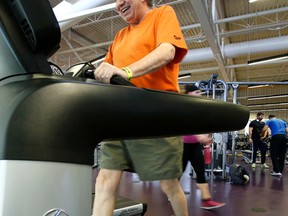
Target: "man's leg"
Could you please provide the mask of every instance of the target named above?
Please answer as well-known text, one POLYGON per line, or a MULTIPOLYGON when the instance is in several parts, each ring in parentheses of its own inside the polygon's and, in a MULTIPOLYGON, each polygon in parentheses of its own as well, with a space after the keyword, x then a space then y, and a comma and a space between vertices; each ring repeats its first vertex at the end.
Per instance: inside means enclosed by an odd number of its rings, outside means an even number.
POLYGON ((95 195, 93 207, 93 216, 112 216, 115 207, 116 193, 122 175, 122 171, 118 170, 115 170, 101 169, 98 174, 96 181, 95 188, 95 195))
POLYGON ((257 153, 258 149, 258 145, 257 140, 253 139, 252 150, 252 163, 256 163, 257 153))
POLYGON ((259 146, 261 154, 261 164, 264 164, 266 161, 266 156, 267 148, 267 144, 264 142, 260 141, 259 144, 259 146))
POLYGON ((285 161, 286 151, 286 146, 287 140, 285 135, 279 135, 279 138, 277 142, 278 154, 279 170, 280 173, 283 173, 285 161))
POLYGON ((172 206, 175 216, 188 216, 188 212, 187 201, 184 193, 182 189, 178 179, 176 178, 177 179, 166 180, 162 180, 160 181, 162 190, 167 196, 172 206))
POLYGON ((279 172, 282 173, 283 173, 285 161, 285 157, 286 153, 287 152, 283 151, 286 147, 286 143, 285 142, 285 147, 284 149, 282 143, 280 143, 279 150, 279 156, 278 160, 279 164, 279 172))
POLYGON ((275 141, 275 137, 272 137, 270 143, 270 155, 272 163, 273 169, 273 171, 277 173, 280 172, 278 164, 277 151, 277 143, 275 141))

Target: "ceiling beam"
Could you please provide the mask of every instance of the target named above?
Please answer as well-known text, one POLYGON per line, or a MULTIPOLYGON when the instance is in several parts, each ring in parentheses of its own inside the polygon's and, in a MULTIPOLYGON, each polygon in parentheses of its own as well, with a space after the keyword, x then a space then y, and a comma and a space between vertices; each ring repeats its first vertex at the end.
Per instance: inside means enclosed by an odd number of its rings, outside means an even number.
MULTIPOLYGON (((242 15, 232 17, 224 18, 216 20, 215 20, 213 24, 220 24, 227 23, 235 21, 244 20, 242 19, 256 18, 262 16, 278 13, 284 12, 288 12, 288 7, 281 7, 283 8, 271 9, 273 10, 259 11, 259 12, 242 15)), ((186 30, 194 28, 200 28, 201 26, 201 24, 200 23, 196 23, 194 24, 181 27, 182 30, 186 30)))
MULTIPOLYGON (((186 70, 182 70, 180 73, 179 71, 179 75, 183 75, 188 74, 197 73, 214 72, 219 70, 220 69, 216 66, 217 67, 208 67, 204 68, 204 67, 196 69, 186 70)), ((249 65, 246 63, 242 64, 238 64, 226 65, 225 68, 228 69, 242 68, 245 67, 245 68, 250 67, 256 67, 253 65, 249 65)), ((288 63, 288 60, 278 60, 280 61, 272 62, 267 62, 260 65, 282 64, 288 63)), ((263 73, 261 76, 263 77, 263 73)))
POLYGON ((213 25, 210 20, 205 6, 202 0, 191 0, 190 1, 197 16, 201 25, 201 27, 205 34, 208 42, 213 53, 215 59, 217 63, 221 74, 225 82, 229 82, 230 80, 227 74, 225 67, 224 61, 222 57, 222 54, 217 41, 213 27, 213 25))

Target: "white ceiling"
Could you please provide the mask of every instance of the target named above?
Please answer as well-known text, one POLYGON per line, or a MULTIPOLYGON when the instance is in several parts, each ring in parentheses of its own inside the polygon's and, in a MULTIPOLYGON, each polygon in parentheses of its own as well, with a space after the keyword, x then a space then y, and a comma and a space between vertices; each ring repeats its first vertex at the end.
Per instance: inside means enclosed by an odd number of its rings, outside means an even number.
MULTIPOLYGON (((176 11, 189 50, 189 54, 185 58, 180 65, 180 75, 188 74, 192 77, 179 79, 180 82, 193 82, 210 79, 212 74, 218 74, 218 79, 227 83, 240 83, 237 95, 238 102, 244 105, 263 104, 288 102, 288 98, 259 100, 255 102, 246 99, 250 96, 263 95, 288 94, 288 85, 279 85, 279 82, 288 81, 288 59, 261 65, 250 66, 246 63, 251 60, 288 53, 288 0, 259 0, 250 4, 248 0, 155 0, 155 5, 170 4, 176 11), (267 82, 274 84, 264 88, 248 89, 246 84, 267 82)), ((111 0, 65 0, 73 5, 76 10, 84 11, 93 8, 95 12, 86 18, 76 18, 70 19, 64 23, 60 22, 62 30, 62 39, 59 51, 51 57, 50 61, 58 65, 64 70, 77 63, 90 60, 105 54, 117 31, 127 25, 112 8, 101 12, 97 12, 105 6, 115 2, 111 0)), ((250 111, 262 109, 287 119, 287 111, 268 111, 279 107, 273 105, 265 107, 253 106, 250 111)), ((76 14, 67 10, 57 14, 58 20, 60 15, 65 16, 76 14)), ((50 5, 55 8, 62 0, 50 0, 50 5)), ((230 101, 234 93, 230 90, 228 96, 230 101)), ((287 109, 288 105, 278 106, 287 109)))

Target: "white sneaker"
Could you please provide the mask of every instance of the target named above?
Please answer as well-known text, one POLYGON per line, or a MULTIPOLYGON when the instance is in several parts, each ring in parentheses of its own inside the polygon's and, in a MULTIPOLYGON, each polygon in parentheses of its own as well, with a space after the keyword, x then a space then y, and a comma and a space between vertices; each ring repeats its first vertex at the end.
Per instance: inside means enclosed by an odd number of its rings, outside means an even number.
POLYGON ((272 176, 281 176, 283 175, 279 172, 277 173, 273 171, 271 173, 272 176))
POLYGON ((269 169, 269 167, 265 162, 263 165, 262 163, 262 168, 267 169, 269 169))
POLYGON ((254 168, 256 167, 256 163, 252 163, 251 167, 254 168))

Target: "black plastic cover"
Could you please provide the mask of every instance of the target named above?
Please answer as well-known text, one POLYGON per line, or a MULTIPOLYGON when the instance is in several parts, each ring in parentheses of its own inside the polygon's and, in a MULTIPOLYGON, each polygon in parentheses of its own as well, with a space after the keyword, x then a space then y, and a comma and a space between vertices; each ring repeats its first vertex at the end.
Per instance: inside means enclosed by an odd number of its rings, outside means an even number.
POLYGON ((239 130, 246 126, 249 116, 249 110, 243 106, 221 101, 167 92, 131 87, 101 84, 88 79, 89 82, 84 82, 78 78, 60 76, 38 75, 24 76, 22 80, 9 82, 0 86, 0 111, 1 115, 0 128, 0 159, 53 161, 86 164, 93 164, 93 154, 96 144, 103 140, 142 138, 218 132, 239 130))
POLYGON ((52 74, 52 71, 48 62, 47 58, 55 52, 59 47, 61 37, 60 28, 50 5, 48 1, 44 0, 1 0, 0 3, 0 80, 10 76, 28 73, 39 73, 52 74))

